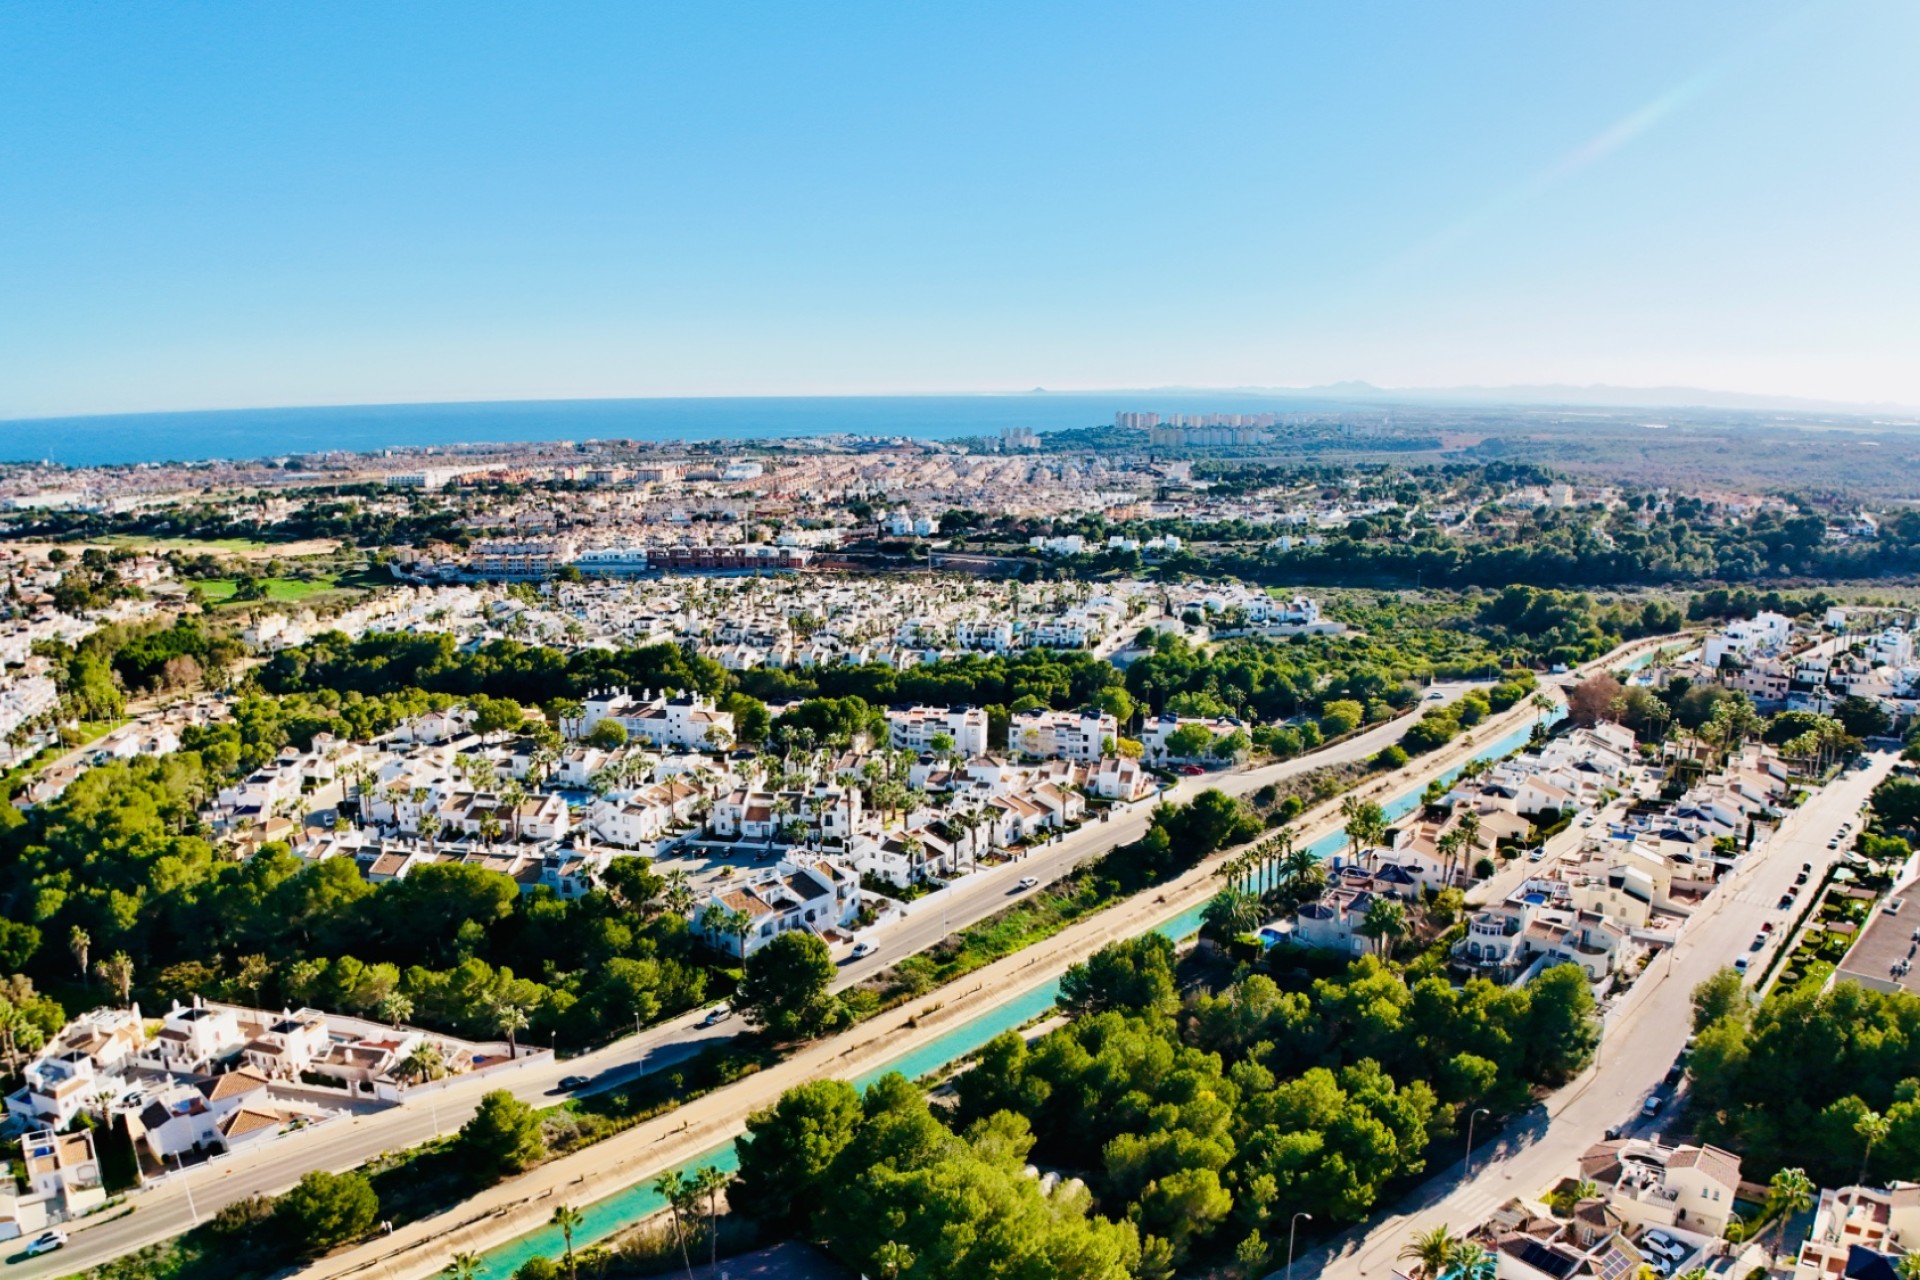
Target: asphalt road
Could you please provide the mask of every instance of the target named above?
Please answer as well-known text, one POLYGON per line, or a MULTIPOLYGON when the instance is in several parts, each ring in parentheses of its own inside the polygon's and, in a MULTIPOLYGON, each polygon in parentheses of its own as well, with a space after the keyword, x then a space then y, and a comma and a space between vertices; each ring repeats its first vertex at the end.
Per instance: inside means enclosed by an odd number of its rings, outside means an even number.
POLYGON ((1607 1019, 1595 1066, 1535 1110, 1514 1120, 1498 1135, 1482 1134, 1467 1178, 1465 1150, 1386 1217, 1300 1255, 1292 1266, 1298 1280, 1342 1280, 1391 1274, 1400 1249, 1414 1236, 1441 1224, 1461 1233, 1483 1221, 1496 1206, 1515 1196, 1538 1197, 1575 1168, 1576 1158, 1614 1126, 1643 1134, 1659 1131, 1670 1118, 1664 1113, 1642 1121, 1639 1109, 1662 1082, 1691 1029, 1690 991, 1700 982, 1744 954, 1757 976, 1779 940, 1760 951, 1749 950, 1753 939, 1767 919, 1777 922, 1773 938, 1780 938, 1806 898, 1784 913, 1775 907, 1806 863, 1811 863, 1810 885, 1844 854, 1825 846, 1843 822, 1858 824, 1857 810, 1897 758, 1891 753, 1875 753, 1870 769, 1848 772, 1788 817, 1757 858, 1709 897, 1668 957, 1659 960, 1607 1019))
MULTIPOLYGON (((4 1255, 7 1276, 66 1276, 183 1232, 220 1208, 250 1195, 280 1193, 311 1169, 346 1170, 386 1151, 405 1149, 457 1128, 473 1113, 483 1093, 502 1087, 537 1105, 549 1105, 570 1094, 558 1086, 562 1077, 585 1076, 588 1082, 572 1093, 596 1092, 685 1060, 708 1045, 740 1034, 736 1019, 702 1027, 703 1012, 692 1012, 597 1050, 568 1060, 534 1063, 510 1073, 457 1080, 436 1094, 417 1095, 405 1105, 362 1116, 342 1116, 258 1148, 217 1159, 133 1194, 134 1211, 104 1214, 70 1225, 73 1240, 64 1251, 30 1260, 16 1252, 4 1255)), ((856 984, 956 931, 998 912, 1024 894, 1017 880, 1034 875, 1044 885, 1065 875, 1081 862, 1144 834, 1156 801, 1149 800, 1106 822, 1095 821, 1016 862, 963 877, 945 892, 917 902, 905 919, 870 933, 879 949, 872 957, 841 962, 836 990, 856 984)), ((1313 768, 1363 759, 1396 741, 1413 722, 1412 716, 1392 720, 1328 748, 1270 766, 1184 778, 1157 799, 1184 802, 1211 786, 1238 796, 1313 768)), ((1459 698, 1473 683, 1435 684, 1429 706, 1459 698)))

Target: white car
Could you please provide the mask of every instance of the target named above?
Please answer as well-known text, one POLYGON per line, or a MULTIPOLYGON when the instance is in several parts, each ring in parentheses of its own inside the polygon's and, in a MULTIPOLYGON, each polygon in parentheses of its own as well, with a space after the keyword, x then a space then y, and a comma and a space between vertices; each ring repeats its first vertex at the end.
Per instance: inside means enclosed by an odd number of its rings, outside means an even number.
POLYGON ((25 1253, 28 1257, 40 1256, 60 1249, 66 1246, 69 1240, 67 1233, 57 1230, 49 1230, 38 1237, 27 1246, 25 1253))
POLYGON ((851 954, 853 959, 858 960, 874 954, 878 951, 877 944, 867 941, 863 941, 855 945, 851 954))
POLYGON ((1037 887, 1040 883, 1039 877, 1030 875, 1020 879, 1017 884, 1017 889, 1022 890, 1027 890, 1037 887))

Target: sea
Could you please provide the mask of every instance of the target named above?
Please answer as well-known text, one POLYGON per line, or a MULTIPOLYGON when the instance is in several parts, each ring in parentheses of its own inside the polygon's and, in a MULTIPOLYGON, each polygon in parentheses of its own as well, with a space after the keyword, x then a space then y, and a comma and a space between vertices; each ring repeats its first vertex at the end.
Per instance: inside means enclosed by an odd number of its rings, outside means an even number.
POLYGON ((1294 412, 1333 406, 1330 400, 1230 393, 1030 393, 1021 394, 830 397, 678 398, 484 402, 273 408, 0 420, 0 461, 86 466, 283 457, 337 451, 370 453, 388 449, 485 443, 622 439, 651 442, 737 441, 842 435, 936 440, 998 435, 1006 428, 1029 428, 1037 432, 1110 425, 1117 410, 1142 410, 1161 414, 1294 412))

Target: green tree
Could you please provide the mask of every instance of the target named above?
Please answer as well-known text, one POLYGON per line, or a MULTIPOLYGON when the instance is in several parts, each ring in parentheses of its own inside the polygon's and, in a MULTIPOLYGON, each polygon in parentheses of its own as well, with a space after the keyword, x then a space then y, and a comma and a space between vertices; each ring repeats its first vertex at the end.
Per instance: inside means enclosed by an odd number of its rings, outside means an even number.
POLYGON ((496 1179, 521 1171, 545 1157, 546 1147, 537 1113, 507 1090, 499 1089, 484 1094, 475 1113, 459 1130, 459 1144, 464 1160, 485 1177, 496 1179))
POLYGON ((1081 1017, 1112 1011, 1171 1014, 1178 1007, 1178 993, 1175 981, 1173 943, 1160 933, 1150 933, 1106 945, 1084 961, 1070 966, 1061 979, 1058 1000, 1062 1008, 1081 1017))
POLYGON ((760 1026, 785 1039, 811 1038, 826 1031, 838 1007, 829 990, 835 971, 830 951, 824 941, 809 931, 791 930, 780 934, 749 956, 733 1004, 753 1025, 760 1026))
POLYGON ((1443 1224, 1414 1236, 1399 1252, 1398 1257, 1400 1261, 1413 1263, 1416 1280, 1437 1280, 1453 1263, 1464 1241, 1443 1224))
POLYGON ((1775 1254, 1779 1254, 1784 1248, 1788 1226, 1792 1218, 1812 1205, 1815 1187, 1802 1168, 1792 1167, 1778 1170, 1769 1181, 1768 1203, 1770 1211, 1778 1215, 1775 1254))
POLYGON ((1598 1028, 1591 988, 1585 972, 1574 964, 1561 964, 1545 970, 1528 985, 1529 1011, 1524 1037, 1526 1070, 1530 1078, 1549 1083, 1562 1083, 1589 1065, 1598 1042, 1598 1028))
POLYGON ((580 1210, 570 1205, 560 1204, 553 1211, 549 1222, 562 1232, 565 1245, 564 1259, 570 1280, 577 1280, 577 1266, 573 1245, 574 1232, 583 1225, 584 1217, 580 1210))
POLYGON ((775 1227, 790 1227, 809 1220, 824 1198, 828 1173, 836 1157, 851 1141, 862 1118, 861 1096, 851 1085, 839 1080, 815 1080, 785 1091, 775 1105, 749 1116, 745 1134, 738 1143, 739 1171, 729 1197, 731 1206, 775 1227))
POLYGON ((586 736, 585 740, 588 745, 606 751, 613 751, 625 746, 628 740, 628 734, 623 724, 614 719, 601 719, 586 736))
POLYGON ((366 1234, 378 1219, 379 1201, 368 1179, 356 1172, 341 1174, 316 1171, 305 1174, 293 1188, 278 1199, 274 1212, 275 1228, 297 1253, 317 1254, 366 1234))
POLYGON ((1725 1018, 1731 1017, 1744 1024, 1750 1011, 1750 997, 1741 974, 1729 967, 1720 969, 1695 987, 1691 995, 1693 1013, 1692 1022, 1693 1029, 1697 1034, 1725 1018))

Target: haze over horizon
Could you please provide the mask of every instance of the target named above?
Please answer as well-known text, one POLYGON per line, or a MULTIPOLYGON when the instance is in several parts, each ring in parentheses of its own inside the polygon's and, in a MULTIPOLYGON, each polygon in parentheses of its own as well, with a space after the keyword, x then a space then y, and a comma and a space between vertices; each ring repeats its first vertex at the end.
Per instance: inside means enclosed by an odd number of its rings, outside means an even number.
POLYGON ((1537 388, 1677 389, 1865 408, 1920 405, 1919 173, 1906 134, 1920 107, 1911 65, 1920 9, 1851 0, 1552 10, 1508 0, 1466 22, 1440 9, 1281 11, 1258 5, 1033 10, 1001 3, 948 12, 719 6, 661 14, 607 3, 549 16, 504 5, 309 12, 208 5, 141 11, 0 8, 0 281, 0 418, 277 406, 627 397, 1007 393, 1016 389, 1310 392, 1357 380, 1410 393, 1537 388))

